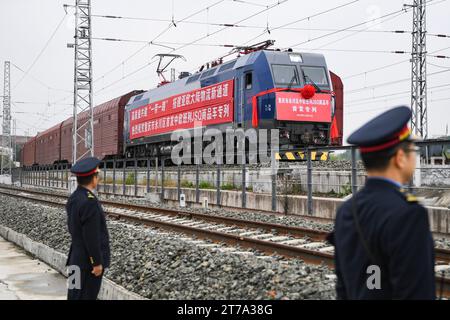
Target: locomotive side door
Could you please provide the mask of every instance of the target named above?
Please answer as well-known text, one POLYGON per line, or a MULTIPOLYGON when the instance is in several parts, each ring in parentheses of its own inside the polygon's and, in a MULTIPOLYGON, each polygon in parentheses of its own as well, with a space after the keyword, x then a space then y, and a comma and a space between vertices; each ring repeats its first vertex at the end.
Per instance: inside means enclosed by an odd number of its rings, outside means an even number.
POLYGON ((245 109, 244 111, 243 82, 243 77, 244 76, 240 75, 236 77, 235 78, 235 91, 234 89, 235 95, 234 99, 235 105, 235 109, 236 109, 235 113, 236 115, 235 120, 236 124, 236 128, 244 128, 245 124, 244 121, 245 117, 244 115, 245 109))
POLYGON ((252 70, 248 70, 244 72, 242 79, 242 83, 243 109, 244 114, 247 113, 247 121, 250 121, 250 128, 251 126, 252 102, 253 90, 253 74, 252 70))
POLYGON ((239 74, 235 79, 235 95, 236 121, 236 127, 245 129, 246 125, 246 121, 249 121, 249 115, 251 115, 251 111, 253 90, 253 86, 252 81, 253 75, 252 70, 248 70, 239 74))

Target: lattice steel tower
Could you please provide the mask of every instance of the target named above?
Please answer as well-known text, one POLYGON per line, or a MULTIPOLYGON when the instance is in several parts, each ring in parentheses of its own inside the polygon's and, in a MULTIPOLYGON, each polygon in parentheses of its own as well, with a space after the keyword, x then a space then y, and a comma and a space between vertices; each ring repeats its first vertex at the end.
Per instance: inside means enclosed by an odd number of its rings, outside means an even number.
POLYGON ((73 116, 74 120, 73 129, 73 154, 72 163, 75 163, 86 156, 94 156, 93 108, 92 71, 92 50, 91 11, 91 0, 76 0, 75 11, 75 41, 74 45, 75 53, 74 76, 74 99, 73 116), (82 112, 88 112, 88 120, 80 125, 78 123, 78 115, 82 112), (80 145, 82 142, 87 150, 80 151, 80 145))
POLYGON ((427 104, 427 85, 426 62, 426 0, 414 0, 412 5, 413 9, 412 51, 412 63, 411 102, 412 117, 411 122, 411 129, 415 134, 427 139, 428 133, 427 104))
MULTIPOLYGON (((1 145, 2 149, 1 164, 0 170, 0 174, 3 174, 4 168, 4 161, 3 163, 4 156, 3 154, 5 150, 10 150, 11 144, 11 105, 10 70, 10 61, 5 61, 4 66, 4 84, 3 107, 3 117, 2 138, 1 145)), ((11 160, 9 160, 9 168, 11 164, 11 160)))

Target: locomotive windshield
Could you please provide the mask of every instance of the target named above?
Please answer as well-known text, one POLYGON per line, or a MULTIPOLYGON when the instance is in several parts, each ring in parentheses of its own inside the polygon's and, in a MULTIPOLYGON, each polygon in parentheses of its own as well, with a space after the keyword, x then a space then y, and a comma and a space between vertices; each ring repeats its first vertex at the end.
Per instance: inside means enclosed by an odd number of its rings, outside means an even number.
POLYGON ((328 81, 324 68, 320 67, 302 67, 303 74, 305 83, 313 84, 311 83, 313 83, 319 86, 328 86, 328 81))
POLYGON ((296 67, 293 65, 272 65, 272 69, 275 82, 275 84, 280 85, 298 85, 299 83, 296 67))

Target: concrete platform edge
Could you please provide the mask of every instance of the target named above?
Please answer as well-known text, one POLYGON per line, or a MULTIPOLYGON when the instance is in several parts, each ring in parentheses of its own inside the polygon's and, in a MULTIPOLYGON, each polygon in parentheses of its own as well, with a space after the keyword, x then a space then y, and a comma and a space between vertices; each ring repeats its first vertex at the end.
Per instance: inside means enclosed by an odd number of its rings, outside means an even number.
MULTIPOLYGON (((33 256, 46 263, 62 274, 67 277, 66 265, 67 256, 41 243, 36 242, 24 235, 15 231, 10 228, 0 225, 0 236, 22 248, 33 256)), ((99 300, 144 300, 145 298, 139 295, 129 291, 121 286, 108 279, 103 278, 102 285, 99 295, 99 300)))

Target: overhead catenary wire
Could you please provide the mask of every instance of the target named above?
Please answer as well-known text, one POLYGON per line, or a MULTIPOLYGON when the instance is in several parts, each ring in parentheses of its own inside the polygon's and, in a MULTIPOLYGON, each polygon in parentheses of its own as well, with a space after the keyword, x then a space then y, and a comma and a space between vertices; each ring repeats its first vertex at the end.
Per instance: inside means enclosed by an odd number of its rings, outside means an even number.
MULTIPOLYGON (((399 79, 381 83, 369 86, 367 86, 351 90, 347 91, 344 92, 347 94, 349 94, 363 91, 369 89, 373 89, 385 86, 399 83, 407 81, 409 81, 412 79, 409 77, 407 78, 399 79)), ((428 77, 431 76, 448 72, 450 72, 450 68, 449 70, 444 70, 431 73, 427 74, 428 77)))
MULTIPOLYGON (((385 19, 382 18, 384 17, 378 17, 379 21, 373 24, 370 24, 365 28, 358 30, 356 30, 350 34, 321 45, 315 48, 317 49, 321 49, 329 45, 343 40, 361 33, 362 32, 366 31, 375 26, 397 18, 397 17, 402 16, 408 12, 408 10, 412 9, 412 7, 406 9, 401 11, 397 14, 395 14, 391 16, 389 16, 385 19)), ((445 1, 447 0, 442 0, 440 1, 431 3, 427 6, 435 5, 445 1)), ((401 33, 405 33, 404 31, 400 30, 396 30, 396 31, 391 32, 396 34, 401 33)), ((433 1, 435 0, 430 0, 426 2, 428 3, 433 1)), ((340 30, 336 30, 337 33, 340 30)), ((412 33, 411 31, 408 33, 412 33)))
MULTIPOLYGON (((387 109, 392 108, 392 106, 387 107, 381 108, 379 107, 355 111, 347 112, 344 111, 346 115, 356 114, 368 112, 375 111, 383 111, 387 109)), ((443 97, 445 98, 430 99, 429 102, 434 102, 445 101, 450 100, 450 97, 443 97)))
MULTIPOLYGON (((179 42, 172 42, 172 43, 160 41, 154 41, 151 45, 159 46, 164 47, 166 44, 168 49, 180 50, 173 47, 169 47, 169 45, 182 46, 194 45, 197 46, 203 46, 226 47, 232 45, 214 44, 203 44, 199 43, 179 42)), ((115 38, 109 38, 108 40, 104 39, 94 39, 97 40, 113 41, 136 42, 140 42, 148 44, 148 41, 138 40, 121 39, 109 40, 115 38)), ((140 66, 139 68, 129 73, 127 77, 123 77, 119 79, 113 83, 108 85, 107 88, 109 88, 113 85, 143 69, 140 66)), ((375 53, 398 53, 386 50, 371 50, 375 53)), ((370 50, 347 49, 347 52, 369 52, 370 50)), ((358 29, 350 29, 342 32, 353 32, 358 31, 358 29)), ((346 49, 337 49, 335 51, 343 51, 346 49)), ((329 51, 333 51, 333 49, 323 49, 329 51)), ((334 31, 340 30, 342 29, 334 29, 334 31)), ((405 33, 404 30, 401 32, 396 33, 405 33)), ((144 67, 144 68, 148 66, 148 62, 144 67)), ((268 6, 261 5, 261 7, 266 7, 268 6)), ((240 26, 237 24, 232 27, 240 26)), ((266 28, 261 26, 260 29, 266 28)), ((410 54, 410 52, 402 52, 406 53, 410 54)), ((119 67, 123 65, 122 62, 119 67)), ((166 21, 170 23, 170 20, 166 21)), ((230 28, 233 26, 230 24, 230 28)), ((390 32, 388 29, 386 32, 390 32)), ((356 2, 355 0, 351 2, 356 2)), ((383 30, 379 32, 384 32, 383 30)), ((274 28, 271 28, 272 31, 274 28)), ((364 72, 360 74, 364 74, 364 72)))
MULTIPOLYGON (((342 8, 353 4, 358 2, 361 0, 352 0, 352 1, 333 7, 305 17, 284 24, 271 28, 271 31, 273 31, 304 21, 309 20, 316 17, 342 8)), ((244 44, 247 44, 255 40, 260 37, 266 33, 265 29, 263 32, 252 38, 246 41, 244 44)))
MULTIPOLYGON (((291 45, 285 48, 289 48, 296 47, 300 45, 304 44, 337 34, 349 29, 358 27, 384 18, 399 14, 399 13, 406 12, 412 9, 412 7, 404 7, 404 8, 388 13, 370 20, 351 25, 352 26, 345 27, 329 33, 310 39, 291 45)), ((445 1, 447 0, 442 0, 438 2, 435 4, 440 3, 445 1)), ((428 3, 433 1, 435 0, 430 0, 426 2, 428 3)))
MULTIPOLYGON (((357 35, 363 32, 358 30, 339 38, 326 43, 315 48, 317 49, 321 49, 330 45, 341 41, 357 35)), ((366 30, 371 28, 375 26, 397 18, 407 13, 407 11, 402 11, 397 14, 388 17, 384 19, 380 19, 375 23, 366 27, 367 28, 365 28, 361 30, 366 30)))
MULTIPOLYGON (((175 25, 171 22, 170 22, 168 27, 167 27, 149 41, 147 41, 145 45, 141 47, 140 48, 118 64, 94 80, 94 82, 98 81, 98 80, 103 78, 107 75, 111 73, 123 65, 123 64, 131 59, 146 48, 147 48, 148 44, 152 44, 153 41, 155 41, 165 33, 172 27, 175 25)), ((194 13, 188 15, 182 19, 178 20, 177 20, 175 24, 178 24, 187 20, 210 8, 212 8, 227 0, 219 0, 214 3, 194 12, 194 13)))
MULTIPOLYGON (((151 42, 157 39, 165 33, 172 27, 174 26, 173 22, 169 21, 170 22, 168 26, 155 36, 152 40, 148 41, 141 47, 119 63, 98 77, 93 80, 93 83, 95 83, 101 79, 103 79, 110 74, 119 68, 124 66, 125 63, 130 60, 141 52, 151 44, 151 42)), ((188 15, 182 19, 176 21, 175 24, 177 24, 191 18, 200 13, 204 11, 208 8, 214 7, 227 0, 219 0, 208 6, 198 10, 188 15)), ((53 102, 54 103, 58 103, 74 97, 71 95, 64 97, 53 102)), ((143 67, 138 69, 141 70, 155 62, 150 62, 152 63, 148 63, 143 67)), ((114 82, 117 83, 118 81, 114 82)))
POLYGON ((17 88, 23 80, 23 79, 27 77, 27 76, 38 61, 49 45, 64 21, 67 16, 67 12, 59 22, 53 31, 51 35, 47 41, 46 42, 44 46, 40 51, 36 57, 26 71, 24 71, 24 74, 13 87, 13 90, 17 88))
POLYGON ((373 22, 383 18, 394 15, 409 9, 400 9, 402 10, 397 10, 384 15, 379 17, 374 18, 368 21, 361 22, 332 32, 310 39, 291 45, 287 46, 286 49, 289 48, 296 47, 300 45, 308 43, 334 35, 346 30, 360 26, 368 23, 369 22, 373 22))
MULTIPOLYGON (((374 50, 364 49, 349 49, 327 48, 317 48, 313 49, 307 48, 301 48, 295 47, 291 49, 293 49, 306 51, 310 50, 311 51, 323 51, 344 52, 365 53, 377 53, 398 54, 411 54, 411 51, 393 50, 378 50, 372 49, 374 50)), ((436 55, 428 54, 425 56, 429 57, 443 59, 450 59, 450 56, 440 55, 436 55)))
MULTIPOLYGON (((49 90, 67 92, 72 92, 69 90, 65 89, 61 89, 50 86, 41 80, 37 78, 31 74, 29 74, 30 77, 37 82, 49 90)), ((18 70, 25 74, 26 74, 26 71, 25 71, 20 67, 15 64, 16 63, 11 62, 11 66, 12 65, 18 70)))
MULTIPOLYGON (((169 53, 173 53, 198 42, 209 37, 221 32, 229 28, 230 27, 224 27, 220 29, 210 33, 206 35, 184 44, 170 51, 169 53)), ((132 72, 126 75, 112 83, 111 83, 99 90, 93 93, 97 94, 107 88, 140 71, 152 64, 158 60, 153 60, 136 69, 132 72)), ((288 1, 289 0, 279 0, 279 1, 270 5, 265 8, 242 19, 236 22, 237 23, 243 22, 274 8, 288 1)))
MULTIPOLYGON (((271 28, 269 29, 273 31, 277 30, 285 28, 293 24, 312 19, 314 18, 342 8, 355 3, 359 2, 361 0, 353 0, 343 4, 330 8, 302 18, 271 28)), ((244 42, 244 45, 248 44, 261 36, 266 33, 267 29, 266 27, 263 27, 264 31, 256 36, 251 38, 244 42)), ((240 22, 236 23, 228 24, 231 26, 240 26, 240 22)), ((212 60, 217 60, 227 55, 226 52, 219 57, 212 60)))
MULTIPOLYGON (((177 21, 177 23, 202 25, 219 26, 225 26, 239 28, 256 29, 260 29, 267 30, 267 25, 249 25, 235 24, 223 22, 215 22, 193 21, 187 21, 177 21)), ((171 19, 154 18, 136 17, 121 16, 111 15, 104 15, 96 14, 91 17, 110 19, 131 20, 143 21, 158 22, 171 22, 171 19)), ((373 30, 365 28, 366 29, 353 29, 343 30, 340 32, 350 32, 373 33, 382 33, 405 34, 409 35, 413 32, 410 30, 402 30, 398 29, 390 30, 373 30)), ((338 31, 342 29, 330 28, 323 28, 289 27, 276 27, 274 28, 270 28, 271 31, 278 30, 306 31, 318 31, 323 32, 338 31)), ((434 33, 427 33, 426 35, 427 37, 450 38, 450 34, 434 33)), ((311 18, 311 16, 307 18, 311 18)))
MULTIPOLYGON (((401 64, 405 63, 410 61, 410 59, 405 59, 400 61, 399 61, 386 65, 381 66, 373 69, 371 69, 361 72, 344 77, 341 78, 344 79, 348 79, 374 72, 395 66, 401 64)), ((447 47, 443 48, 430 52, 429 55, 433 55, 433 54, 438 52, 443 51, 450 49, 450 47, 447 47)))
POLYGON ((450 66, 443 66, 428 62, 427 63, 427 64, 435 67, 446 69, 450 69, 450 66))
MULTIPOLYGON (((358 99, 347 101, 345 105, 346 109, 355 106, 367 103, 372 103, 385 100, 387 97, 391 97, 400 95, 404 95, 404 97, 409 97, 410 95, 410 90, 407 90, 398 92, 393 93, 385 94, 379 96, 375 96, 358 99)), ((449 89, 445 88, 450 86, 450 82, 449 84, 438 85, 431 87, 427 88, 430 90, 430 94, 437 93, 435 92, 445 91, 449 89), (438 88, 442 88, 438 90, 433 90, 431 89, 436 89, 438 88)))
POLYGON ((267 6, 262 4, 250 1, 242 0, 228 0, 230 1, 240 3, 256 6, 263 7, 267 7, 267 6))

